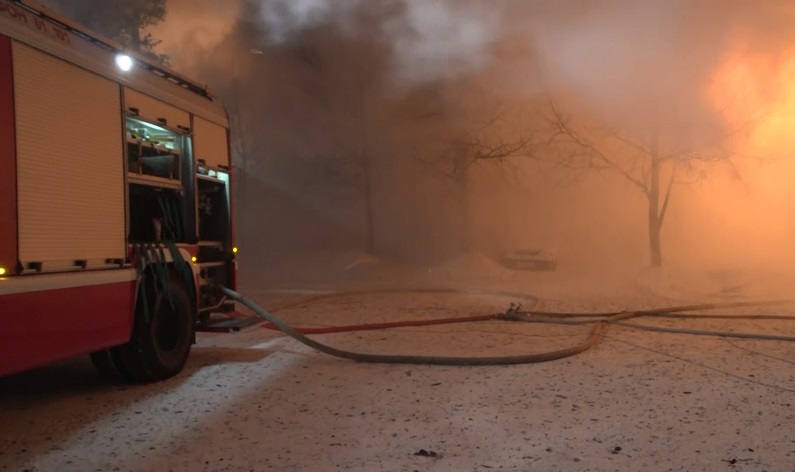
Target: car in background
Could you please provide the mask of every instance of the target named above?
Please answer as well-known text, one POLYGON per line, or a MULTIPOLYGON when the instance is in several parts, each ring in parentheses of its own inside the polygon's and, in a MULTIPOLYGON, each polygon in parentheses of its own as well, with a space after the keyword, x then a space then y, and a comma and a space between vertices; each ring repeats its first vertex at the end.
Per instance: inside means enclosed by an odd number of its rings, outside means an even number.
POLYGON ((500 260, 501 264, 510 269, 517 270, 544 271, 552 271, 556 269, 557 261, 556 253, 540 249, 519 249, 502 254, 500 260))

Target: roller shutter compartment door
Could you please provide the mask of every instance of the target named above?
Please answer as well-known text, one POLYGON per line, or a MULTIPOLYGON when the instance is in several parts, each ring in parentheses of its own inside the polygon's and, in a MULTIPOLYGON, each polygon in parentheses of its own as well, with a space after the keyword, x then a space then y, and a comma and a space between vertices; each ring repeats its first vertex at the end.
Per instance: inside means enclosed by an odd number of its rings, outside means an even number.
POLYGON ((194 157, 197 159, 202 159, 208 167, 224 167, 229 166, 227 131, 224 127, 202 118, 198 116, 194 116, 194 157))
POLYGON ((32 262, 40 262, 44 271, 75 267, 76 261, 85 261, 89 267, 103 265, 109 259, 125 259, 125 219, 120 90, 116 83, 23 44, 15 43, 13 48, 18 166, 19 256, 23 266, 32 262))

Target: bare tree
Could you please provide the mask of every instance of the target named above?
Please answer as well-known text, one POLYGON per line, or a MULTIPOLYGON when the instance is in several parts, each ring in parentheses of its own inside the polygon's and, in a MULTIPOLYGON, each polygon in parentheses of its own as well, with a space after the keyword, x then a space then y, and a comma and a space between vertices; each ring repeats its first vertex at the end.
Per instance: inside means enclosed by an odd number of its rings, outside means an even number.
POLYGON ((471 120, 474 125, 462 124, 460 110, 455 107, 445 107, 435 113, 427 113, 422 116, 422 121, 436 121, 441 130, 436 138, 445 140, 442 144, 417 151, 417 160, 434 175, 450 183, 453 197, 457 204, 462 229, 459 242, 463 252, 472 249, 473 240, 472 229, 472 204, 473 192, 471 186, 472 177, 475 170, 479 165, 490 165, 504 171, 511 157, 530 155, 534 150, 529 136, 508 137, 499 126, 509 119, 506 111, 495 105, 491 112, 469 118, 463 121, 471 120))
POLYGON ((661 267, 663 260, 661 234, 669 206, 672 190, 676 184, 690 184, 704 179, 712 165, 722 162, 734 170, 733 159, 738 155, 729 148, 729 139, 751 126, 753 119, 737 128, 710 134, 708 138, 691 141, 690 145, 676 144, 664 148, 661 142, 661 127, 653 119, 645 136, 631 139, 625 132, 600 126, 589 127, 582 123, 577 124, 570 114, 563 113, 550 101, 547 120, 551 131, 548 144, 556 164, 579 173, 587 173, 595 171, 612 171, 621 176, 641 193, 646 200, 650 262, 653 267, 661 267))

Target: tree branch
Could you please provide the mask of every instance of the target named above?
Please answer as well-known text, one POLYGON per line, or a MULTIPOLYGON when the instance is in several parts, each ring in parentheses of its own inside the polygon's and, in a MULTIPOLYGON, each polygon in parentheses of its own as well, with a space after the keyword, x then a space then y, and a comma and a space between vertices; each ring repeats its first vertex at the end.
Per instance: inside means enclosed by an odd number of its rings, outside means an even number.
POLYGON ((595 144, 571 128, 568 123, 569 119, 562 116, 554 106, 554 104, 550 104, 553 114, 553 118, 549 121, 553 128, 553 134, 550 142, 553 144, 561 139, 585 151, 585 155, 588 161, 585 166, 593 168, 602 168, 607 167, 613 169, 618 172, 626 179, 640 189, 644 194, 648 195, 649 190, 646 183, 622 167, 616 162, 603 153, 595 144), (594 158, 603 165, 601 166, 595 165, 594 158))

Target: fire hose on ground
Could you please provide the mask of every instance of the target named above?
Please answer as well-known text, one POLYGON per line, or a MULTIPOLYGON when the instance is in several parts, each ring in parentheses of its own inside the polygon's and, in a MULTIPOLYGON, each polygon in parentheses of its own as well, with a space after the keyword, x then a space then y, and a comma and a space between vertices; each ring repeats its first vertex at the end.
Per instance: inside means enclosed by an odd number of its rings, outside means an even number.
MULTIPOLYGON (((513 305, 503 313, 455 318, 341 326, 326 328, 297 328, 293 327, 238 292, 222 287, 218 287, 226 296, 242 304, 276 328, 298 341, 318 351, 332 356, 365 363, 414 364, 460 366, 485 366, 539 363, 570 357, 587 351, 600 343, 608 326, 615 325, 627 328, 669 333, 749 339, 795 342, 795 336, 689 329, 645 325, 629 322, 631 318, 648 317, 686 319, 784 320, 795 321, 795 316, 779 315, 746 315, 694 314, 686 312, 745 307, 773 306, 793 303, 793 300, 750 301, 676 306, 646 310, 593 313, 569 313, 522 310, 520 305, 513 305), (585 340, 574 346, 558 350, 523 355, 459 357, 375 354, 354 352, 335 348, 309 338, 306 334, 334 333, 405 326, 419 326, 489 320, 498 320, 569 325, 593 325, 591 332, 585 340)), ((339 292, 313 297, 278 307, 283 309, 335 297, 384 293, 471 293, 508 296, 537 301, 536 297, 508 292, 475 291, 451 289, 408 289, 404 290, 374 290, 339 292)))

